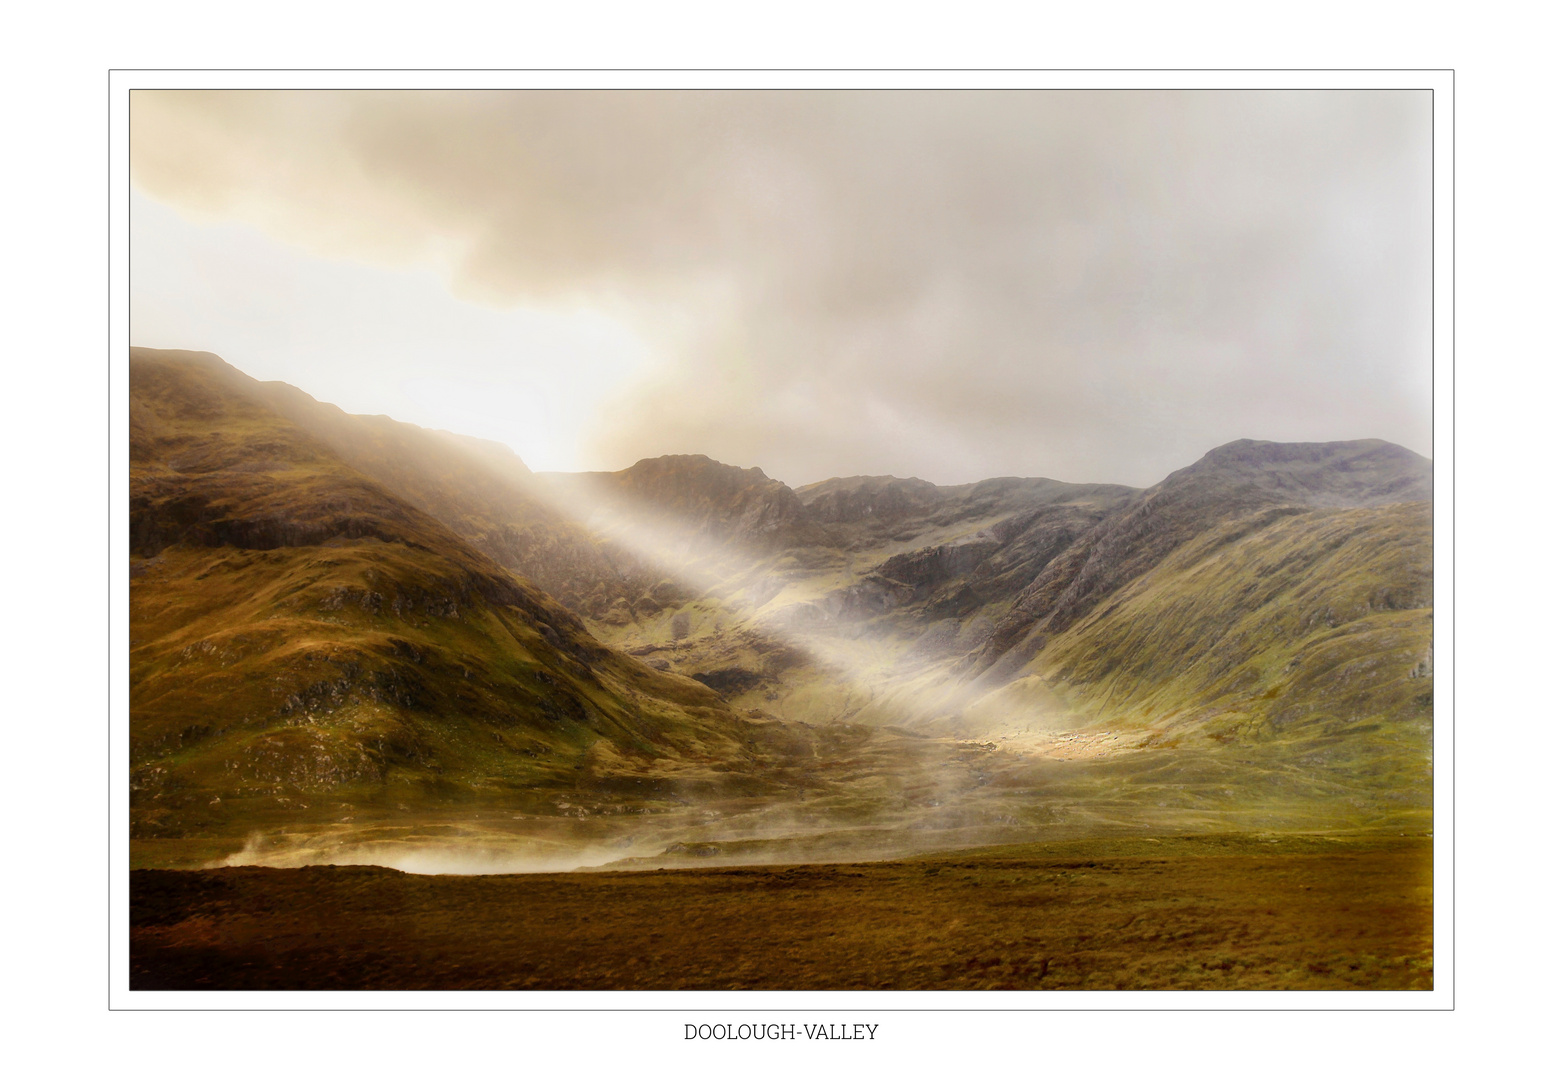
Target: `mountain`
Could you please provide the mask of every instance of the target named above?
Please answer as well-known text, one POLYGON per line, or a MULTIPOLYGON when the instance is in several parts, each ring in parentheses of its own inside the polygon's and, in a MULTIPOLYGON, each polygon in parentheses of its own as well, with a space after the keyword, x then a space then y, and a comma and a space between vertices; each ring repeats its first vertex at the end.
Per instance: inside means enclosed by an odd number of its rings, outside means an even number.
POLYGON ((1062 549, 1134 495, 1136 490, 1116 485, 1071 484, 1045 479, 998 478, 967 485, 940 487, 921 480, 886 477, 834 479, 803 488, 799 493, 811 515, 828 524, 838 545, 879 559, 865 577, 886 586, 885 593, 919 605, 919 614, 933 619, 969 613, 994 602, 1005 603, 1062 549))
POLYGON ((1066 693, 1079 712, 1143 745, 1222 744, 1266 750, 1422 804, 1430 794, 1433 638, 1431 464, 1405 449, 1375 440, 1320 444, 1277 444, 1244 440, 1221 447, 1147 491, 1063 552, 1021 592, 990 638, 963 662, 980 684, 1016 688, 1040 685, 1066 693))
POLYGON ((1425 501, 1374 508, 1307 510, 1291 507, 1257 511, 1195 537, 1044 644, 1025 669, 1078 689, 1100 712, 1140 716, 1159 729, 1174 729, 1187 721, 1207 725, 1212 738, 1292 736, 1312 726, 1321 737, 1401 727, 1400 735, 1424 743, 1431 730, 1432 615, 1431 514, 1425 501))
POLYGON ((920 644, 926 652, 947 634, 952 615, 966 620, 979 635, 1049 559, 1137 493, 1115 485, 1077 485, 1042 479, 999 479, 951 487, 892 477, 835 479, 794 491, 756 469, 738 469, 695 454, 644 460, 618 473, 539 476, 557 504, 566 506, 606 544, 635 552, 641 566, 655 567, 664 579, 641 597, 623 596, 608 613, 583 611, 597 634, 648 659, 719 689, 740 709, 817 724, 853 719, 885 676, 920 644))
POLYGON ((953 486, 888 476, 833 478, 795 490, 761 472, 690 454, 643 460, 616 473, 536 474, 502 445, 345 412, 284 384, 256 382, 210 355, 133 349, 131 365, 132 815, 140 845, 260 833, 427 841, 444 830, 511 843, 547 833, 572 853, 583 836, 636 838, 638 857, 772 850, 869 852, 1133 829, 1418 828, 1430 806, 1432 655, 1431 463, 1388 442, 1228 443, 1148 489, 1011 477, 953 486))
POLYGON ((555 505, 552 494, 508 447, 489 441, 422 428, 386 417, 352 415, 284 383, 253 383, 246 391, 331 448, 343 461, 441 523, 502 567, 523 575, 564 604, 583 614, 601 614, 623 596, 632 600, 654 587, 662 578, 633 553, 604 542, 555 505))
POLYGON ((1228 522, 1254 523, 1261 511, 1376 507, 1397 502, 1428 502, 1431 497, 1431 466, 1426 460, 1399 447, 1376 440, 1320 444, 1280 444, 1241 440, 1213 450, 1196 464, 1172 474, 1084 536, 1027 585, 976 660, 979 666, 1005 661, 1011 669, 1030 657, 1048 634, 1062 632, 1127 583, 1150 571, 1177 548, 1228 522))
MULTIPOLYGON (((274 407, 280 391, 249 379, 212 355, 137 349, 130 361, 131 752, 133 825, 138 837, 174 836, 314 812, 471 801, 531 808, 550 790, 643 785, 696 790, 722 784, 721 771, 755 766, 756 726, 741 720, 708 687, 652 668, 595 640, 578 617, 465 541, 447 525, 350 463, 329 443, 274 407)), ((471 454, 471 445, 379 424, 395 447, 419 438, 471 454)), ((468 471, 468 499, 483 476, 468 471)))
POLYGON ((826 543, 827 537, 812 523, 797 495, 785 484, 769 478, 758 468, 743 469, 717 462, 703 455, 673 455, 640 461, 628 469, 613 473, 555 474, 551 478, 577 506, 583 502, 633 516, 639 525, 676 530, 680 543, 692 552, 716 548, 760 555, 786 548, 826 543))
POLYGON ((1309 662, 1371 644, 1384 659, 1380 676, 1359 673, 1315 702, 1325 712, 1346 701, 1378 701, 1370 715, 1399 717, 1419 732, 1425 726, 1429 688, 1401 676, 1430 665, 1431 466, 1424 458, 1382 441, 1287 445, 1244 440, 1221 447, 1149 489, 1012 477, 944 487, 909 477, 839 477, 791 491, 762 474, 688 456, 643 461, 623 473, 541 478, 557 489, 569 488, 577 513, 612 537, 639 536, 643 561, 668 575, 655 594, 620 609, 598 632, 637 653, 719 688, 736 706, 814 722, 843 719, 980 734, 1041 723, 1132 715, 1137 725, 1187 715, 1224 716, 1226 725, 1279 715, 1291 701, 1285 686, 1303 687, 1309 662), (1258 676, 1262 655, 1288 648, 1305 659, 1258 676), (1346 645, 1347 624, 1360 622, 1361 638, 1346 645), (1334 653, 1313 639, 1330 630, 1334 653), (1272 551, 1289 552, 1278 565, 1266 560, 1272 551), (1292 620, 1305 601, 1312 619, 1292 620), (1251 681, 1247 697, 1232 679, 1251 681), (1210 635, 1228 631, 1219 648, 1210 635))
MULTIPOLYGON (((840 477, 798 489, 786 545, 713 544, 702 565, 721 568, 606 632, 620 645, 717 688, 739 709, 816 723, 840 720, 1031 748, 1053 758, 1099 760, 1104 768, 1165 770, 1176 799, 1206 787, 1230 800, 1256 782, 1289 793, 1289 813, 1336 821, 1426 806, 1430 795, 1432 635, 1431 463, 1381 440, 1289 445, 1243 440, 1219 448, 1147 490, 1008 477, 946 488, 913 478, 840 477)), ((652 532, 668 536, 713 535, 704 509, 680 533, 677 519, 713 465, 672 457, 659 462, 660 484, 681 494, 661 505, 652 532)), ((680 557, 670 554, 660 563, 677 579, 680 557)))

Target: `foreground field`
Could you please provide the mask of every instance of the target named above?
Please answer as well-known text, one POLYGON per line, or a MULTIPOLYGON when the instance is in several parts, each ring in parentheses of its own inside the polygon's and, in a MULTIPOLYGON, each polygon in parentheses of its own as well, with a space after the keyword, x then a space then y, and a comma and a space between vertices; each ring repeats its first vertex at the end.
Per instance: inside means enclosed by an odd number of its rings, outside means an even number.
POLYGON ((887 862, 660 871, 478 876, 418 876, 376 867, 234 868, 203 871, 138 870, 131 874, 131 986, 141 989, 1432 989, 1432 841, 1414 838, 1186 837, 1031 844, 887 862))

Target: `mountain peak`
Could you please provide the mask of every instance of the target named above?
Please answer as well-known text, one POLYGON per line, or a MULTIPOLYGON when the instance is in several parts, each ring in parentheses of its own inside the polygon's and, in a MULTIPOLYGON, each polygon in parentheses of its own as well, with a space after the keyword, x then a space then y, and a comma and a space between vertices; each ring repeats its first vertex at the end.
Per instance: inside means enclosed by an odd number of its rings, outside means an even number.
POLYGON ((1214 480, 1263 490, 1284 501, 1311 506, 1366 506, 1431 499, 1432 461, 1394 443, 1378 439, 1303 443, 1289 443, 1242 439, 1214 448, 1192 465, 1169 475, 1157 488, 1163 489, 1214 480))
POLYGON ((723 479, 748 483, 758 482, 775 483, 760 467, 743 468, 718 461, 702 454, 671 454, 652 458, 643 458, 630 467, 615 474, 641 483, 647 478, 680 476, 699 477, 708 480, 723 479))

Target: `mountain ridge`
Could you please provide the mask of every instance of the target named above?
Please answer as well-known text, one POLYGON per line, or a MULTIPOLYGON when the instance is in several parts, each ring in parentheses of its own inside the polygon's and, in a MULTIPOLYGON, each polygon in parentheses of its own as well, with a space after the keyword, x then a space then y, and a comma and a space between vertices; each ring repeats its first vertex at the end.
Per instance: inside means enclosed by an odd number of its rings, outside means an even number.
POLYGON ((1263 781, 1288 820, 1393 821, 1426 805, 1431 708, 1431 463, 1380 439, 1303 445, 1236 439, 1146 489, 1005 476, 956 486, 888 476, 834 478, 797 488, 702 455, 665 455, 608 474, 536 474, 503 446, 340 410, 286 384, 257 382, 209 354, 132 350, 133 814, 141 838, 193 835, 245 821, 282 823, 341 799, 356 815, 389 813, 391 805, 508 807, 534 823, 581 796, 686 799, 719 791, 761 793, 803 783, 829 808, 857 783, 914 816, 940 804, 891 795, 960 777, 961 805, 982 806, 995 768, 1014 802, 972 820, 1074 820, 1059 793, 1075 791, 1083 828, 1118 828, 1087 793, 1098 777, 1138 775, 1133 814, 1222 813, 1220 790, 1263 781), (1004 745, 997 766, 973 771, 972 747, 1004 745), (859 761, 909 772, 863 775, 859 761), (1059 761, 1081 770, 1060 788, 1059 761))

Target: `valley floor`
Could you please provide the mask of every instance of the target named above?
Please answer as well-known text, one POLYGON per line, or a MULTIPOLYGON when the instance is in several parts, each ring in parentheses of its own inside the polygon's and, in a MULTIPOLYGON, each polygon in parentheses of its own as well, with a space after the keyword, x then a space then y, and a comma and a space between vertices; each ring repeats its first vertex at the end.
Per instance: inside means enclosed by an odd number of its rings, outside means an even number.
POLYGON ((1228 836, 1063 840, 879 862, 616 872, 467 876, 413 875, 371 866, 239 867, 198 871, 138 869, 131 874, 131 985, 133 989, 718 989, 1432 989, 1432 845, 1427 837, 1228 836))

